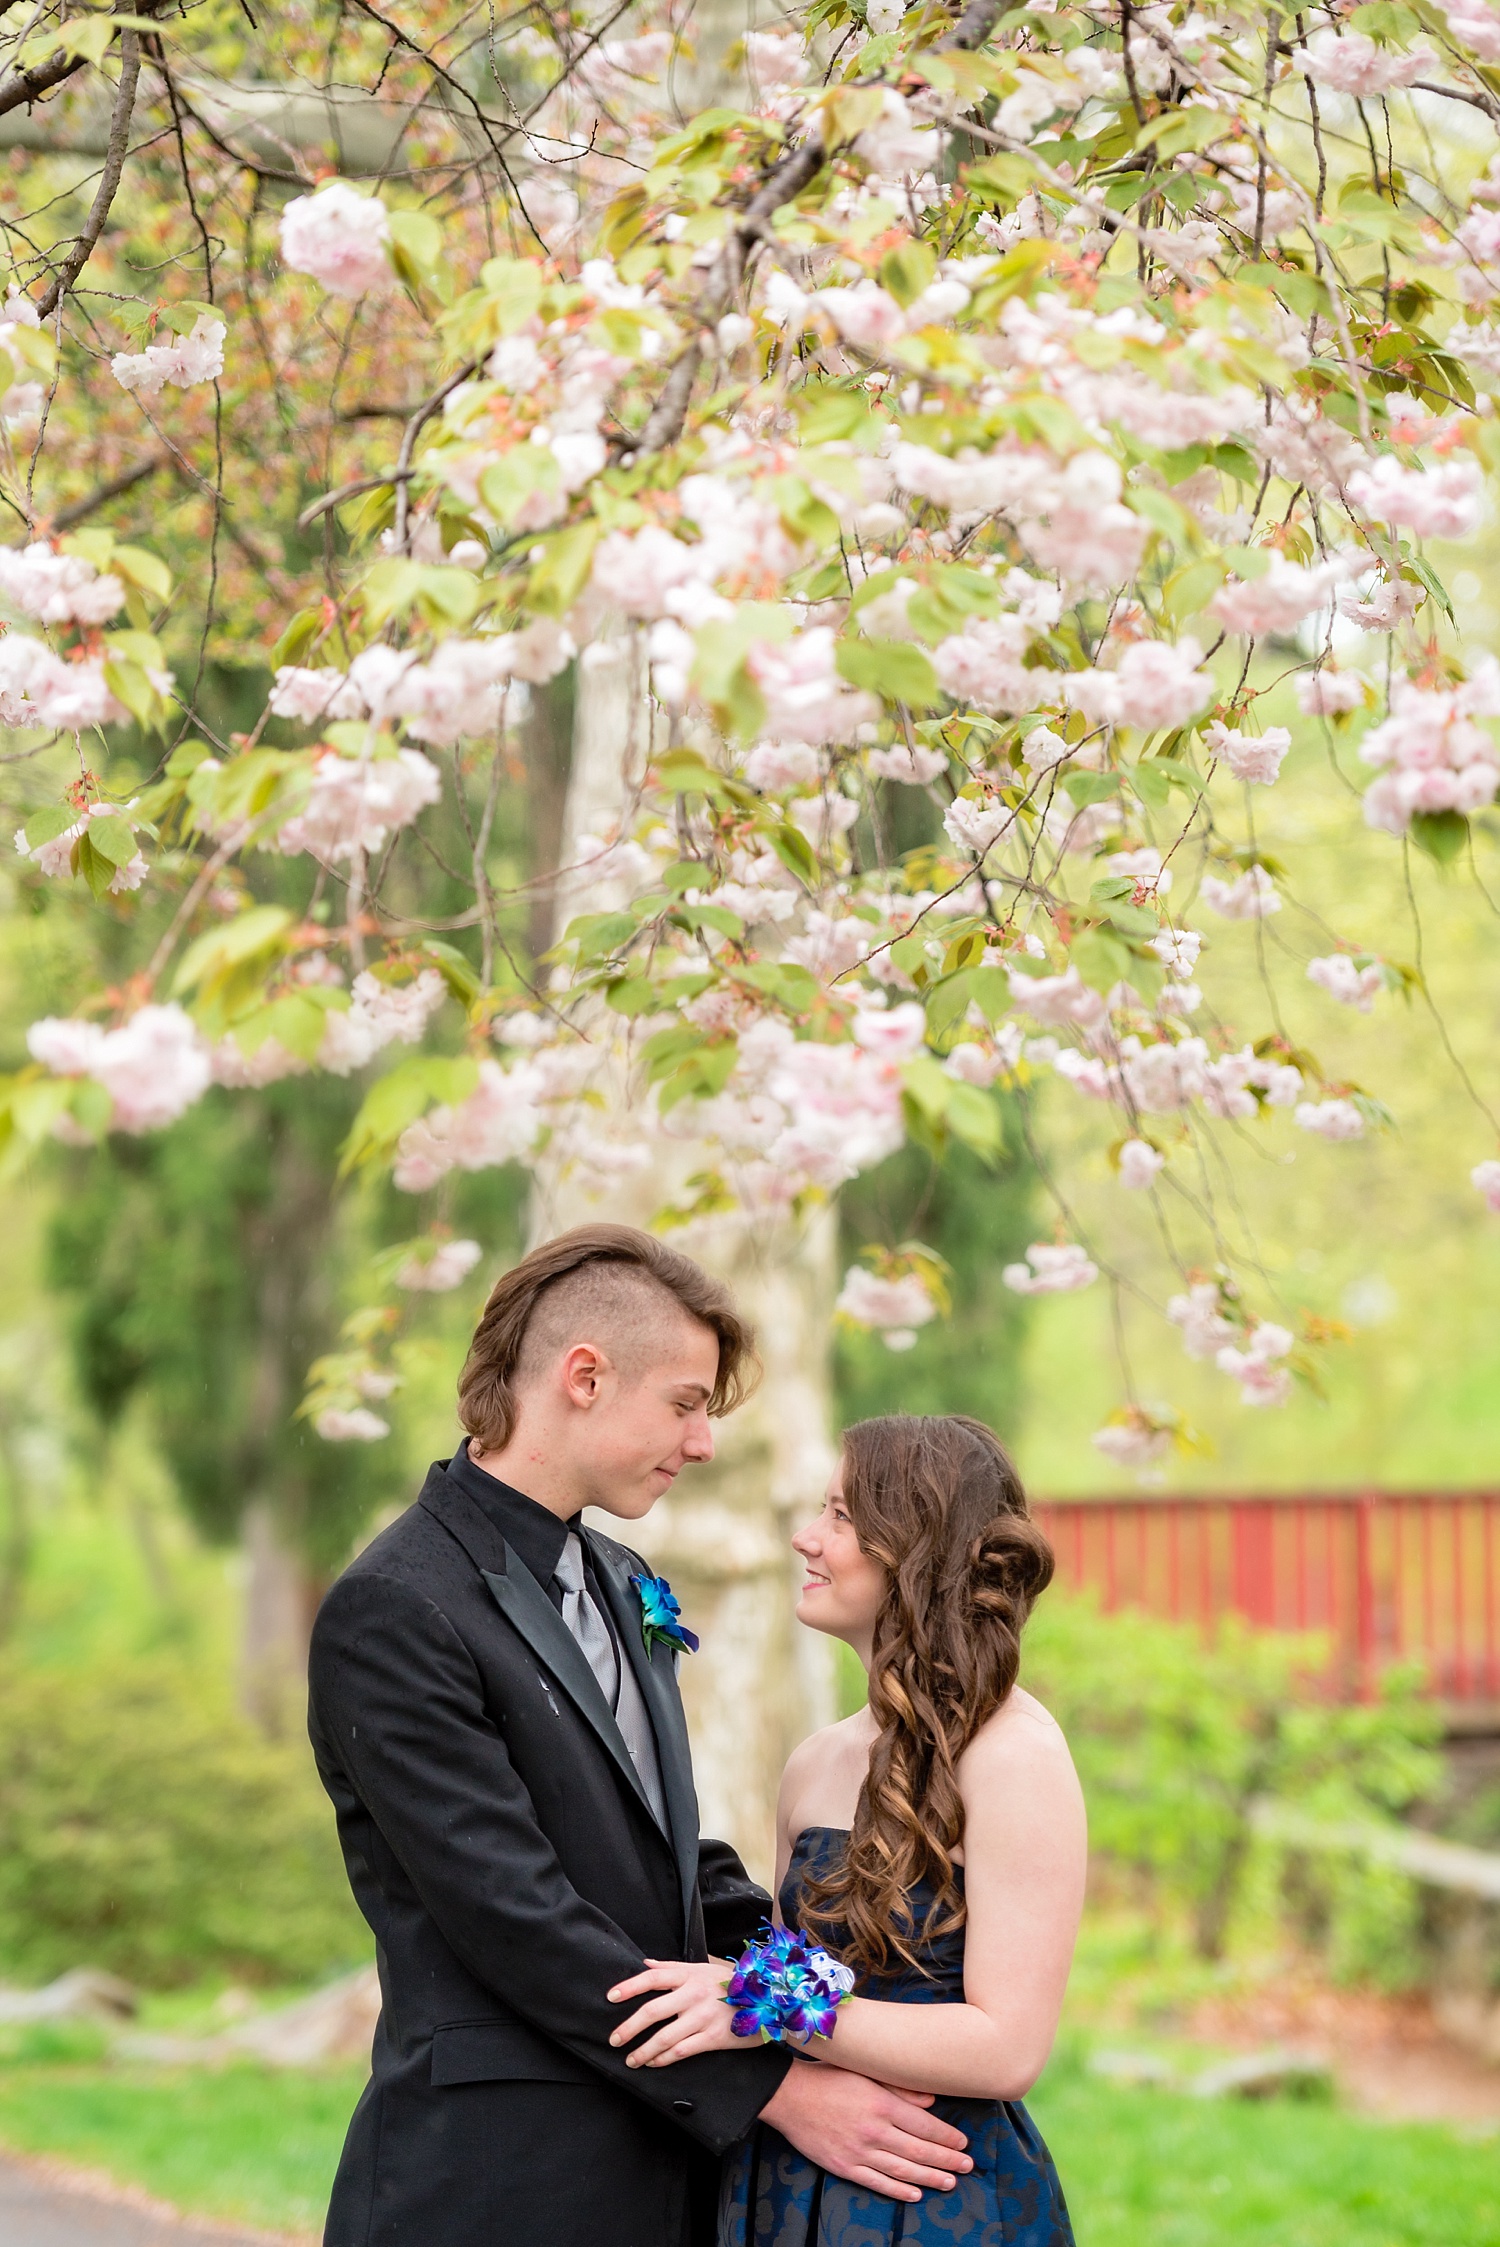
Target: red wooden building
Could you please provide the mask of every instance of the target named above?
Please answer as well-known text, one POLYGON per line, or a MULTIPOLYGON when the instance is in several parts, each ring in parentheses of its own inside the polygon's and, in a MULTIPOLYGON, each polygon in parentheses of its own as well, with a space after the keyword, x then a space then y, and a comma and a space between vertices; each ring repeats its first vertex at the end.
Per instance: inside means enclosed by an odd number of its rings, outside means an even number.
POLYGON ((1353 1698, 1370 1694, 1381 1671, 1398 1661, 1421 1662, 1432 1692, 1450 1704, 1500 1704, 1500 1490, 1431 1493, 1373 1492, 1224 1497, 1141 1497, 1040 1501, 1035 1511, 1056 1548, 1060 1584, 1094 1590, 1106 1610, 1127 1607, 1208 1627, 1231 1612, 1264 1629, 1328 1633, 1338 1690, 1353 1698))

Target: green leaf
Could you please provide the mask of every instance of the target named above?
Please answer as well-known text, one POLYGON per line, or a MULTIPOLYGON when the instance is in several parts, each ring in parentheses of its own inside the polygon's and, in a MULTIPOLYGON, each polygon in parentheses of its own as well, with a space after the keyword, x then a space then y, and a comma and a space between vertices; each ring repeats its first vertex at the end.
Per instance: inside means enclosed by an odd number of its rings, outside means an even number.
POLYGON ((946 1120, 953 1097, 959 1088, 955 1080, 948 1077, 935 1057, 927 1053, 918 1053, 901 1066, 901 1077, 905 1095, 930 1123, 940 1123, 946 1120))
POLYGON ((128 820, 113 814, 92 819, 88 829, 88 838, 92 848, 115 868, 125 865, 137 854, 137 845, 134 833, 128 820))
POLYGON ((123 657, 106 660, 104 667, 105 681, 111 692, 143 728, 153 729, 159 725, 165 711, 164 703, 146 670, 139 664, 123 657))
POLYGON ((636 922, 630 914, 616 912, 596 915, 579 916, 569 923, 563 938, 563 946, 574 946, 579 966, 614 955, 635 934, 636 922))
POLYGON ((190 737, 177 745, 168 758, 165 769, 166 773, 173 778, 185 778, 196 770, 202 763, 214 754, 209 745, 196 737, 190 737))
POLYGON ((652 767, 658 787, 668 794, 700 795, 715 801, 727 800, 730 793, 727 777, 708 764, 695 752, 686 749, 667 752, 652 767))
POLYGON ((935 277, 937 260, 931 246, 923 240, 909 239, 886 252, 879 266, 879 281, 904 310, 919 297, 935 277))
POLYGON ((441 295, 451 294, 451 279, 443 264, 444 239, 441 225, 428 211, 391 208, 388 213, 391 261, 399 277, 411 285, 425 284, 441 295))
POLYGON ((807 837, 789 821, 783 821, 768 829, 767 838, 772 849, 789 871, 810 888, 817 887, 819 870, 817 857, 807 837))
POLYGON ((34 851, 43 844, 56 838, 78 822, 78 812, 70 805, 48 807, 30 815, 23 830, 27 850, 34 851))
POLYGON ((1089 929, 1079 936, 1071 947, 1070 957, 1085 984, 1102 993, 1107 993, 1118 982, 1130 980, 1133 963, 1132 954, 1120 939, 1100 929, 1089 929))
POLYGON ((840 639, 836 645, 836 663, 840 676, 851 684, 918 709, 937 709, 943 697, 932 662, 922 649, 904 641, 840 639))
POLYGON ((662 1010, 669 1002, 662 995, 661 988, 646 972, 624 976, 609 984, 606 990, 606 1002, 612 1010, 628 1018, 636 1017, 662 1010))
POLYGON ((73 845, 71 860, 73 871, 85 880, 96 903, 102 900, 108 890, 117 870, 114 864, 94 848, 87 830, 73 845))
POLYGON ((1115 772, 1094 772, 1080 769, 1066 772, 1063 778, 1064 789, 1073 803, 1080 808, 1106 801, 1120 792, 1120 775, 1115 772))
POLYGON ((198 938, 185 952, 174 981, 174 994, 179 996, 218 977, 227 970, 280 947, 285 932, 293 925, 294 916, 284 907, 265 905, 251 908, 198 938))
POLYGON ((270 659, 273 667, 299 664, 324 627, 324 611, 321 604, 295 614, 275 644, 270 659))
POLYGON ((371 1086, 355 1118, 341 1152, 340 1174, 387 1151, 411 1123, 417 1121, 433 1102, 455 1105, 469 1096, 478 1084, 478 1064, 468 1056, 419 1055, 404 1061, 371 1086))
POLYGON ((1003 1150, 1003 1130, 1000 1112, 993 1096, 977 1087, 961 1081, 954 1081, 951 1086, 946 1119, 955 1136, 988 1161, 995 1161, 1003 1150))
POLYGON ((467 1008, 480 995, 481 987, 478 976, 468 958, 456 947, 437 939, 422 940, 420 949, 436 963, 451 995, 467 1008))
POLYGON ((558 616, 570 609, 586 583, 602 527, 598 521, 591 518, 545 536, 541 558, 533 565, 528 582, 527 599, 529 606, 543 615, 558 616))
POLYGON ((817 1001, 821 987, 816 977, 807 969, 794 962, 752 964, 736 968, 735 979, 779 1003, 789 1012, 798 1016, 806 1015, 817 1001))
POLYGON ((163 561, 145 549, 130 545, 121 545, 114 549, 110 565, 114 572, 153 596, 160 603, 165 603, 170 596, 172 588, 171 572, 163 561))
POLYGON ((1469 839, 1470 823, 1465 815, 1454 810, 1444 810, 1433 813, 1416 812, 1411 821, 1411 834, 1413 843, 1438 865, 1446 865, 1454 861, 1464 849, 1469 839))
MULTIPOLYGON (((361 591, 367 625, 374 629, 417 606, 432 625, 464 625, 472 619, 484 594, 473 573, 455 566, 421 563, 394 557, 375 562, 362 581, 361 591)), ((524 448, 539 453, 541 448, 524 448)))

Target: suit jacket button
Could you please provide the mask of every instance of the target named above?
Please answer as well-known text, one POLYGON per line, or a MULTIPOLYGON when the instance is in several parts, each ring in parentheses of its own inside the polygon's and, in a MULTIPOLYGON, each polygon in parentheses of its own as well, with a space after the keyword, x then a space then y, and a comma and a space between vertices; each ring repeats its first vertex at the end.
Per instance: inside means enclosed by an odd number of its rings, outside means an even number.
POLYGON ((678 2098, 672 2102, 674 2112, 685 2115, 694 2112, 694 2102, 689 2099, 678 2098))

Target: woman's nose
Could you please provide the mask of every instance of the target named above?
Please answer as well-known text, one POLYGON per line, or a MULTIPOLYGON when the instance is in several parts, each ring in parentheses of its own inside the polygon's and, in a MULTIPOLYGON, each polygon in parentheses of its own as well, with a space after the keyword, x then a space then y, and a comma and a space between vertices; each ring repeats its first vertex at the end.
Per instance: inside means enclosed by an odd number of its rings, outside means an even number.
POLYGON ((791 1539, 792 1549, 804 1557, 812 1557, 820 1548, 820 1542, 816 1533, 816 1524, 810 1524, 794 1534, 791 1539))

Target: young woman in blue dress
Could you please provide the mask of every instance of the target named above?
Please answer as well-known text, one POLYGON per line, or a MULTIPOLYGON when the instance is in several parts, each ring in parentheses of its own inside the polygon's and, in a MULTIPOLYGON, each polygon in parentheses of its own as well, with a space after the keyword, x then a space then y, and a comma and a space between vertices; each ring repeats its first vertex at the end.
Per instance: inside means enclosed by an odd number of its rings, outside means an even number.
MULTIPOLYGON (((1042 2070, 1056 2031, 1083 1900, 1087 1845, 1082 1797, 1064 1736, 1040 1703, 1016 1685, 1022 1628, 1053 1564, 1005 1448, 982 1422, 953 1416, 879 1418, 850 1427, 819 1518, 792 1540, 807 1569, 797 1616, 854 1647, 870 1675, 867 1707, 805 1740, 788 1761, 779 1798, 777 1875, 781 1921, 853 1969, 854 1991, 833 2014, 831 2037, 807 2039, 807 2065, 821 2058, 896 2087, 936 2094, 936 2112, 967 2136, 952 2191, 888 2193, 820 2171, 764 2123, 725 2160, 719 2247, 1071 2247, 1073 2236, 1056 2170, 1021 2101, 1042 2070)), ((615 2041, 632 2044, 631 2065, 664 2066, 695 2053, 735 2047, 724 1962, 655 1964, 615 1995, 648 2000, 623 2022, 615 2041)))

